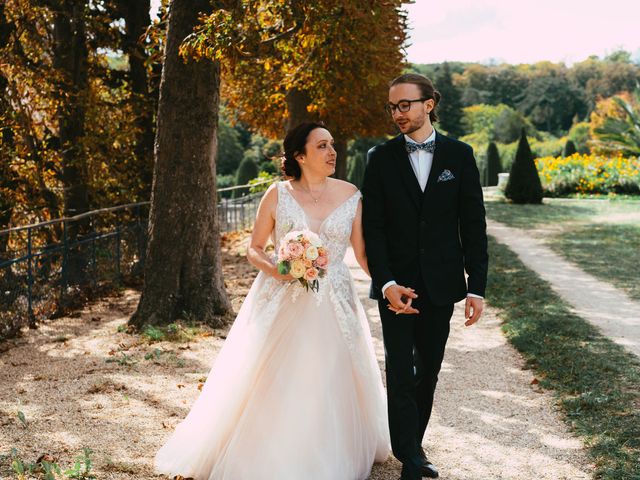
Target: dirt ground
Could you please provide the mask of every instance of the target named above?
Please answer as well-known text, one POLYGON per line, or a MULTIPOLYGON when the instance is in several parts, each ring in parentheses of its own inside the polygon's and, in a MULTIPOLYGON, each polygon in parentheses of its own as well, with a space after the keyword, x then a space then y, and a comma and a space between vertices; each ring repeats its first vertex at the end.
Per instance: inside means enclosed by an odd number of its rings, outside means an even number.
MULTIPOLYGON (((20 458, 31 463, 45 453, 67 468, 86 445, 93 450, 94 473, 98 479, 142 480, 163 478, 152 473, 152 460, 155 453, 192 404, 226 336, 226 329, 203 328, 187 335, 183 342, 154 342, 120 331, 137 305, 138 292, 126 289, 121 295, 97 301, 76 314, 41 325, 37 330, 24 332, 23 336, 0 346, 0 456, 15 448, 20 458), (24 424, 17 412, 24 413, 24 424)), ((460 304, 452 321, 453 328, 437 394, 435 410, 424 444, 433 462, 440 468, 442 480, 510 479, 589 479, 591 470, 580 441, 572 437, 556 411, 552 396, 532 384, 533 373, 521 369, 524 362, 503 338, 495 312, 489 310, 478 327, 464 329, 460 304)), ((256 274, 243 257, 243 235, 232 235, 224 240, 224 275, 236 311, 256 274)), ((365 297, 369 282, 355 266, 352 270, 370 320, 381 368, 384 362, 380 326, 375 305, 365 297)), ((398 479, 401 465, 392 457, 384 464, 374 466, 371 480, 398 479)), ((0 466, 0 479, 14 478, 5 457, 0 466)))

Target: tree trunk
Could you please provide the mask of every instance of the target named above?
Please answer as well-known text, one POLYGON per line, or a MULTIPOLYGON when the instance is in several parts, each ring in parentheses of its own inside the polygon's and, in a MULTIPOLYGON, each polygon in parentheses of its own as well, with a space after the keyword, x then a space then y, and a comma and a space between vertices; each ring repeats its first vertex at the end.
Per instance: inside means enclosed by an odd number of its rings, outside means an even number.
POLYGON ((339 179, 346 180, 347 178, 347 141, 345 137, 336 135, 334 138, 334 147, 337 154, 336 169, 334 177, 339 179))
MULTIPOLYGON (((3 159, 0 163, 0 231, 9 227, 15 205, 15 201, 13 194, 17 186, 16 175, 11 169, 10 157, 14 154, 14 146, 12 126, 0 125, 0 153, 3 159)), ((6 121, 10 114, 10 105, 6 98, 6 90, 9 82, 0 70, 0 118, 6 121)), ((5 21, 4 10, 4 5, 0 4, 0 45, 4 45, 9 34, 10 30, 10 26, 5 21)), ((0 235, 0 262, 7 259, 6 253, 9 239, 9 235, 0 235)), ((4 271, 7 276, 11 275, 11 268, 5 268, 4 271)), ((2 286, 9 285, 6 281, 2 286)), ((4 272, 0 271, 0 275, 4 272)))
POLYGON ((208 59, 183 61, 178 52, 179 47, 184 38, 193 31, 200 13, 210 9, 208 0, 189 1, 173 0, 170 9, 165 56, 161 82, 155 150, 155 164, 149 225, 149 240, 145 264, 144 287, 138 308, 128 323, 140 327, 147 324, 162 325, 169 324, 179 318, 204 322, 218 327, 231 310, 230 302, 224 288, 220 259, 215 177, 216 132, 218 119, 220 72, 219 64, 208 59))
POLYGON ((119 7, 125 20, 124 51, 128 54, 129 64, 129 75, 132 90, 136 99, 136 109, 138 117, 136 122, 139 133, 136 143, 135 152, 138 169, 137 175, 140 179, 143 189, 139 196, 145 199, 149 198, 151 188, 153 169, 153 156, 154 128, 153 117, 157 107, 157 98, 149 93, 149 86, 146 63, 147 55, 140 39, 151 22, 149 14, 150 6, 150 0, 132 2, 128 0, 120 0, 119 7))
MULTIPOLYGON (((54 28, 54 52, 53 65, 59 76, 58 90, 60 94, 57 116, 62 162, 62 180, 64 188, 64 216, 73 216, 86 212, 89 208, 88 189, 86 183, 86 165, 82 142, 82 138, 85 132, 84 128, 88 82, 88 53, 86 43, 84 10, 87 6, 82 2, 67 0, 61 2, 59 9, 55 11, 53 22, 54 28)), ((82 284, 85 277, 86 256, 83 252, 81 245, 70 248, 67 266, 67 281, 72 284, 82 284)), ((89 225, 87 221, 68 224, 67 233, 67 240, 72 243, 88 232, 89 225)))
POLYGON ((288 131, 303 122, 315 121, 317 119, 308 112, 307 107, 311 101, 309 94, 305 91, 304 91, 295 88, 287 92, 286 97, 287 108, 289 114, 286 125, 286 130, 288 131))
MULTIPOLYGON (((297 89, 293 89, 287 92, 286 99, 287 107, 289 114, 286 126, 287 131, 303 122, 318 121, 318 117, 308 112, 307 108, 311 101, 308 92, 297 89)), ((335 178, 346 179, 347 175, 346 155, 347 153, 347 140, 337 134, 337 132, 333 132, 335 141, 335 148, 337 152, 337 160, 336 171, 334 175, 335 178)))

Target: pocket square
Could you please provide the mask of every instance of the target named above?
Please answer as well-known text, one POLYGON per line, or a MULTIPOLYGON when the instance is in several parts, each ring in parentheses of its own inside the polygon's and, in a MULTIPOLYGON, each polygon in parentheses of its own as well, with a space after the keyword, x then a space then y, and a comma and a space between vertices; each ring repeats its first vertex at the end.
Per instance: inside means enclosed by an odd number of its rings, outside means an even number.
POLYGON ((455 179, 454 175, 447 169, 445 169, 439 176, 437 180, 437 182, 442 182, 449 181, 455 179))

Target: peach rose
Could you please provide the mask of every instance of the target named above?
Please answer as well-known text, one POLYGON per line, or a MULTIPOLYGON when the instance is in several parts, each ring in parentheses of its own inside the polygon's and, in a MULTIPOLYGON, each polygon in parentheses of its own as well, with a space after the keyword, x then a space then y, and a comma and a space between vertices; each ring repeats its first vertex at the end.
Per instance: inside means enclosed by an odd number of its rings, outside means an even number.
POLYGON ((328 256, 324 255, 325 256, 320 256, 315 260, 315 264, 318 268, 325 269, 327 268, 329 261, 328 256))
POLYGON ((308 268, 304 274, 304 279, 310 282, 316 280, 318 277, 318 270, 312 267, 308 268))

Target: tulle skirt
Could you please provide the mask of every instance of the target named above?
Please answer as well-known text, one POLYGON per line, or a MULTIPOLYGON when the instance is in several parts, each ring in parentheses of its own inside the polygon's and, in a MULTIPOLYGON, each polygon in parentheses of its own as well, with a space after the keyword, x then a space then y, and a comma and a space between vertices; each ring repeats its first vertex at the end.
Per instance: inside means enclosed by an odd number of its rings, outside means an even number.
POLYGON ((361 304, 354 297, 351 324, 356 334, 347 338, 337 319, 335 300, 329 294, 330 285, 324 283, 319 294, 302 291, 293 302, 292 297, 300 285, 279 283, 261 273, 256 279, 198 398, 188 415, 155 456, 156 473, 212 480, 357 480, 367 478, 374 461, 385 461, 389 452, 387 416, 381 377, 374 355, 368 325, 361 304))

